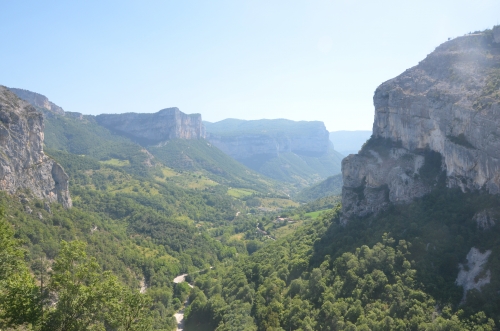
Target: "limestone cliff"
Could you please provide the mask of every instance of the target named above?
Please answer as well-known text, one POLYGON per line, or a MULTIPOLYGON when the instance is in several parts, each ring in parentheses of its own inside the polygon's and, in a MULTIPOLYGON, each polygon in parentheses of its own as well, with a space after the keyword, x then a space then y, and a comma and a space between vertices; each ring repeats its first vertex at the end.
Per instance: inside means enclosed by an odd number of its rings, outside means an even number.
POLYGON ((5 87, 0 86, 0 189, 13 194, 21 190, 29 190, 35 197, 53 202, 57 201, 67 208, 71 207, 72 203, 68 188, 68 177, 60 165, 45 155, 43 151, 44 127, 42 114, 27 102, 20 99, 5 87))
POLYGON ((199 139, 205 137, 205 131, 200 114, 186 114, 182 112, 177 108, 167 108, 155 113, 135 113, 113 114, 104 114, 96 116, 97 122, 101 125, 120 134, 127 136, 136 141, 144 145, 157 144, 169 140, 178 138, 183 139, 199 139))
POLYGON ((63 109, 49 100, 46 96, 27 90, 16 88, 7 88, 12 92, 17 95, 20 99, 25 100, 39 110, 45 113, 53 113, 59 115, 64 115, 65 113, 63 109))
POLYGON ((351 155, 343 160, 342 169, 344 186, 342 195, 344 222, 354 216, 364 216, 376 213, 392 203, 408 202, 429 192, 440 180, 450 188, 457 187, 465 191, 481 190, 493 194, 500 194, 500 26, 491 30, 457 38, 441 45, 416 66, 379 86, 374 94, 375 117, 372 137, 357 155, 351 155))

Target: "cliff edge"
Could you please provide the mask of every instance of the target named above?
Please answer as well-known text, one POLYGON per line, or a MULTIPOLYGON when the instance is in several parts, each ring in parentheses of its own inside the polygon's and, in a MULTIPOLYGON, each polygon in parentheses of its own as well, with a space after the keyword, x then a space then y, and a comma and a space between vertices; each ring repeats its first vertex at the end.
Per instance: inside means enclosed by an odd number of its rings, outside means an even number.
POLYGON ((20 99, 12 92, 4 86, 0 86, 0 189, 14 194, 19 190, 28 189, 35 197, 52 202, 59 202, 66 208, 70 208, 72 204, 68 187, 68 176, 60 165, 45 155, 43 151, 44 132, 43 115, 26 101, 20 99))
POLYGON ((134 140, 143 145, 151 145, 156 144, 173 139, 196 139, 205 138, 205 131, 200 114, 185 114, 175 107, 161 110, 156 113, 135 113, 113 114, 105 114, 97 115, 96 119, 99 124, 109 129, 134 140))
POLYGON ((441 45, 416 66, 379 86, 374 94, 375 117, 372 137, 358 154, 349 156, 342 161, 343 184, 342 198, 343 208, 343 222, 347 222, 351 217, 375 214, 392 203, 404 203, 427 194, 436 186, 442 184, 450 188, 459 188, 463 191, 482 191, 492 194, 500 194, 500 25, 491 30, 457 38, 441 45))

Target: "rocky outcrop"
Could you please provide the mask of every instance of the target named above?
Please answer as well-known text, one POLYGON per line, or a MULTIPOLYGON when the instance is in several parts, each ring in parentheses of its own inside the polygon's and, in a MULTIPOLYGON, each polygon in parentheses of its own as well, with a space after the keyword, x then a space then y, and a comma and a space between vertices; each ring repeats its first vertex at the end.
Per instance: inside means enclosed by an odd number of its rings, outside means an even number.
POLYGON ((492 31, 460 37, 442 44, 422 62, 395 78, 384 83, 378 87, 374 95, 375 115, 372 137, 358 155, 351 155, 343 160, 342 166, 343 178, 343 222, 354 216, 364 216, 378 212, 391 203, 408 202, 427 193, 437 185, 440 179, 450 188, 457 187, 465 191, 481 190, 494 194, 500 193, 500 44, 497 40, 498 27, 492 31))
POLYGON ((68 209, 72 204, 68 188, 68 176, 60 165, 45 155, 43 151, 43 141, 44 137, 43 128, 43 115, 27 102, 20 99, 5 87, 0 86, 0 189, 13 194, 21 190, 29 190, 35 197, 52 202, 58 202, 68 209))
POLYGON ((7 88, 12 92, 17 95, 20 99, 25 100, 39 110, 43 111, 45 113, 51 113, 64 116, 65 113, 63 109, 52 102, 45 96, 37 93, 22 89, 14 88, 7 88))
POLYGON ((476 223, 478 228, 483 230, 487 230, 493 227, 498 221, 496 218, 495 213, 496 215, 495 210, 492 209, 488 210, 483 210, 475 214, 472 220, 476 223))
POLYGON ((127 136, 141 144, 146 145, 157 144, 169 140, 178 138, 181 139, 196 139, 205 138, 205 131, 200 114, 186 114, 182 112, 177 108, 168 108, 152 114, 140 113, 108 114, 97 115, 96 119, 99 124, 122 135, 127 136))
POLYGON ((472 247, 466 257, 467 261, 465 265, 459 263, 459 268, 460 270, 455 283, 458 285, 463 287, 463 296, 461 302, 461 304, 465 303, 468 291, 474 289, 480 291, 483 286, 490 283, 491 279, 491 273, 490 269, 484 270, 492 251, 488 250, 483 253, 481 253, 478 248, 472 247))
POLYGON ((305 121, 297 122, 282 119, 272 120, 256 120, 252 121, 234 120, 229 119, 215 123, 208 123, 207 128, 207 139, 214 145, 230 156, 238 160, 250 158, 256 155, 262 155, 279 156, 280 153, 285 153, 289 152, 301 155, 310 156, 318 156, 326 154, 330 145, 329 138, 329 132, 327 131, 323 122, 316 121, 306 122, 305 121), (226 127, 226 120, 228 124, 226 127))

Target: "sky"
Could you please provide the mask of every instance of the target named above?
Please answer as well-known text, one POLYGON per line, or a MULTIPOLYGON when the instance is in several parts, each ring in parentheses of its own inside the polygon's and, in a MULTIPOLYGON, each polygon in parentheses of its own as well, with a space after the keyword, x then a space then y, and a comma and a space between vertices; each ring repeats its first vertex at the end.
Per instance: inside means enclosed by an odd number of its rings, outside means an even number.
POLYGON ((415 65, 447 39, 500 24, 500 0, 432 0, 407 1, 315 0, 230 0, 193 1, 153 0, 131 1, 122 0, 50 1, 0 0, 0 28, 2 39, 0 50, 0 85, 27 89, 44 95, 65 110, 90 114, 134 112, 151 113, 169 107, 177 107, 185 113, 201 113, 204 120, 213 122, 228 118, 251 119, 274 118, 324 122, 329 131, 348 130, 371 130, 374 113, 372 98, 377 86, 415 65))

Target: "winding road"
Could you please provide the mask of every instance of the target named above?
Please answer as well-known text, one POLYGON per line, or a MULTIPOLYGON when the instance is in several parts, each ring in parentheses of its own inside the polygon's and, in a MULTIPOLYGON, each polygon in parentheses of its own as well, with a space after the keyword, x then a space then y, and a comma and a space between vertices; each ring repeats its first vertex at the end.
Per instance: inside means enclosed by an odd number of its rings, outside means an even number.
MULTIPOLYGON (((186 300, 181 310, 174 314, 175 319, 176 317, 177 325, 177 331, 183 331, 184 329, 184 311, 188 303, 188 300, 186 300)), ((180 283, 187 281, 185 279, 188 274, 181 274, 174 278, 173 282, 177 284, 180 283)), ((188 283, 188 284, 192 289, 193 287, 192 285, 188 283)))

